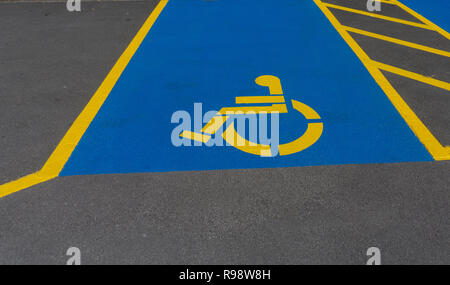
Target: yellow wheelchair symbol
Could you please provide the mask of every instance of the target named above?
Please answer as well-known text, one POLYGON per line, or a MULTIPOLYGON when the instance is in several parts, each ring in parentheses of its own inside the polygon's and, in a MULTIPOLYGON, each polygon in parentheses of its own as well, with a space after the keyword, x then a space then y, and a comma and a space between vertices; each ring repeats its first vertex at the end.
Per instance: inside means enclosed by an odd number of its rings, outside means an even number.
MULTIPOLYGON (((179 136, 189 139, 206 143, 211 139, 211 135, 214 135, 227 121, 231 117, 229 114, 236 116, 247 114, 288 113, 280 80, 277 76, 265 75, 259 77, 255 80, 256 84, 269 88, 270 95, 266 96, 252 96, 236 97, 236 104, 273 104, 268 106, 224 107, 211 119, 199 133, 184 130, 179 136)), ((309 123, 306 131, 302 136, 291 142, 278 145, 278 151, 279 155, 284 156, 300 152, 308 148, 318 141, 322 134, 323 130, 323 123, 316 121, 321 119, 318 113, 310 107, 296 100, 291 100, 293 109, 301 114, 307 120, 316 120, 309 123)), ((271 145, 258 144, 245 139, 237 132, 233 122, 225 126, 222 136, 225 141, 232 146, 244 152, 256 155, 272 157, 271 145)))

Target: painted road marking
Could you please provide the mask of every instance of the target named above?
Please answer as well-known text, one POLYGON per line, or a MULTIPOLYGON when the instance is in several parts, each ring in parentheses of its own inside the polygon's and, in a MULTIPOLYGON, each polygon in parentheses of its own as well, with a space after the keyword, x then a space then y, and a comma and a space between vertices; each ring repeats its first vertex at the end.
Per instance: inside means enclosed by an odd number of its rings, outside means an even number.
MULTIPOLYGON (((323 123, 319 122, 308 123, 308 127, 303 135, 291 142, 278 145, 276 150, 272 150, 271 146, 250 141, 241 136, 236 129, 234 123, 224 126, 229 120, 250 114, 273 113, 282 114, 288 112, 286 104, 275 104, 263 107, 258 106, 246 107, 226 107, 221 109, 206 125, 203 129, 206 134, 192 132, 185 130, 179 136, 206 143, 213 138, 209 135, 213 135, 223 127, 224 131, 222 138, 232 146, 244 152, 255 155, 266 157, 270 157, 278 154, 282 156, 289 155, 303 151, 310 147, 319 140, 323 131, 323 123), (228 114, 233 112, 233 115, 228 114)), ((271 75, 257 77, 255 81, 257 85, 268 87, 270 95, 262 96, 236 97, 236 103, 285 103, 285 96, 271 96, 278 94, 283 94, 281 82, 278 77, 271 75)), ((306 120, 320 120, 321 118, 314 109, 296 100, 292 100, 292 106, 294 110, 299 112, 306 120)))
POLYGON ((351 27, 345 26, 342 27, 349 32, 355 33, 366 36, 401 45, 431 53, 448 57, 450 57, 450 52, 418 44, 398 39, 391 37, 378 34, 359 29, 351 27))
POLYGON ((450 19, 448 15, 450 8, 450 2, 446 0, 434 0, 431 6, 429 1, 415 0, 402 0, 406 3, 411 7, 409 7, 397 0, 392 0, 395 4, 421 21, 431 27, 436 31, 445 37, 450 40, 450 33, 446 31, 450 29, 450 19), (429 19, 425 17, 415 11, 422 11, 429 17, 429 19), (436 24, 429 20, 430 19, 434 21, 438 21, 439 25, 436 24), (417 8, 414 10, 410 8, 417 8))
POLYGON ((375 13, 360 10, 346 7, 338 5, 322 2, 322 5, 326 6, 327 8, 331 8, 362 15, 380 19, 394 22, 412 26, 421 28, 425 29, 434 30, 434 28, 428 25, 414 22, 397 18, 382 15, 375 13))
MULTIPOLYGON (((60 175, 154 171, 296 166, 328 164, 412 161, 431 160, 428 154, 409 132, 386 102, 380 99, 379 92, 329 28, 311 4, 304 0, 286 7, 284 3, 269 0, 221 3, 200 1, 172 1, 151 38, 145 37, 169 1, 163 0, 157 6, 45 165, 39 172, 0 186, 1 197, 49 180, 60 175), (165 111, 170 112, 175 107, 186 108, 193 100, 218 95, 214 103, 227 103, 217 99, 249 93, 248 98, 257 98, 259 90, 249 88, 246 83, 250 77, 266 72, 280 74, 287 86, 288 93, 309 105, 318 105, 324 121, 332 126, 317 145, 293 159, 279 158, 261 163, 261 158, 251 158, 238 152, 222 151, 200 151, 196 149, 171 149, 172 155, 164 157, 170 147, 164 141, 162 149, 155 149, 156 156, 147 151, 159 143, 147 140, 161 134, 156 123, 167 124, 167 115, 150 108, 140 109, 141 102, 167 108, 160 98, 170 98, 174 103, 165 111), (214 70, 212 76, 208 72, 197 78, 180 78, 180 68, 198 75, 201 62, 221 65, 225 72, 214 70), (205 91, 206 82, 218 74, 229 81, 213 80, 217 85, 218 94, 205 93, 195 97, 188 90, 205 91), (162 80, 160 86, 144 86, 153 77, 164 79, 165 73, 159 71, 166 65, 173 67, 167 75, 175 75, 175 80, 162 80), (151 123, 144 117, 153 111, 164 119, 151 123), (132 139, 143 138, 138 145, 123 145, 130 134, 132 139), (194 160, 204 161, 202 165, 192 163, 186 167, 179 164, 194 160), (134 103, 138 103, 136 112, 125 112, 134 103), (201 58, 204 54, 219 56, 221 51, 223 58, 201 58), (172 53, 172 57, 160 59, 158 55, 172 53), (130 94, 134 96, 125 102, 119 100, 130 94), (203 41, 210 41, 210 46, 198 46, 203 41), (331 74, 335 77, 332 81, 324 82, 331 74), (271 10, 272 18, 266 18, 267 10, 271 10), (253 52, 240 48, 247 46, 253 48, 253 52), (199 55, 193 52, 190 48, 198 48, 199 55), (182 56, 191 51, 191 58, 182 56), (254 71, 243 70, 250 65, 254 71), (192 96, 185 100, 186 92, 192 96), (106 130, 109 124, 114 130, 106 130), (186 70, 188 65, 195 70, 186 70), (367 101, 361 103, 361 96, 367 101), (127 126, 120 130, 120 124, 127 126), (131 87, 128 93, 123 91, 131 87), (139 94, 146 87, 146 92, 139 94)), ((355 52, 411 128, 428 149, 435 159, 448 159, 449 148, 443 148, 402 99, 386 79, 324 5, 320 1, 316 3, 355 52)), ((449 38, 447 32, 397 1, 392 1, 418 18, 429 28, 449 38)), ((295 128, 300 123, 294 120, 295 128)))
POLYGON ((450 83, 449 83, 429 77, 425 76, 412 72, 399 68, 379 62, 372 60, 371 63, 373 65, 380 69, 405 77, 410 78, 423 83, 444 89, 448 91, 450 91, 450 83))
POLYGON ((168 2, 168 0, 161 0, 116 63, 82 112, 75 121, 64 137, 41 170, 12 182, 0 185, 0 198, 16 192, 50 180, 58 177, 63 168, 70 156, 101 107, 133 56, 168 2))
MULTIPOLYGON (((152 37, 145 41, 79 144, 60 175, 227 169, 257 168, 358 163, 372 163, 433 160, 430 154, 420 142, 352 52, 343 42, 313 1, 238 0, 220 1, 170 1, 153 31, 152 37), (270 103, 263 106, 241 106, 221 108, 218 112, 222 117, 227 112, 245 111, 262 112, 279 111, 280 118, 280 156, 260 158, 265 144, 254 140, 253 148, 208 146, 174 147, 170 135, 176 125, 170 124, 172 114, 180 109, 192 114, 193 103, 201 103, 205 112, 234 104, 237 97, 268 96, 283 95, 286 103, 270 103), (296 111, 300 103, 313 107, 321 122, 311 122, 296 111), (263 74, 276 76, 259 79, 278 78, 282 80, 267 91, 268 82, 256 85, 254 80, 263 74), (266 16, 270 9, 271 17, 266 16)), ((208 123, 191 117, 197 127, 186 129, 182 135, 201 142, 210 141, 219 121, 208 123), (200 132, 205 123, 213 128, 206 133, 200 132)), ((251 141, 243 134, 236 133, 232 127, 223 132, 249 145, 251 141)), ((234 140, 226 142, 234 146, 234 140)))
POLYGON ((236 97, 236 104, 246 104, 265 103, 284 103, 285 101, 284 96, 271 96, 273 97, 265 96, 249 96, 247 97, 236 97))
MULTIPOLYGON (((393 104, 417 136, 426 147, 435 160, 450 160, 450 153, 447 147, 443 146, 421 121, 413 111, 406 103, 381 72, 381 69, 425 83, 448 90, 449 83, 440 81, 398 68, 374 61, 372 61, 369 57, 350 35, 348 27, 341 25, 328 8, 330 6, 319 0, 314 0, 336 29, 357 55, 384 91, 393 104)), ((448 38, 448 33, 420 15, 396 0, 391 1, 423 22, 427 25, 424 28, 435 31, 448 38)), ((383 19, 383 16, 378 18, 383 19)), ((393 20, 391 19, 384 19, 385 20, 393 20)), ((402 20, 396 22, 402 22, 402 20)))

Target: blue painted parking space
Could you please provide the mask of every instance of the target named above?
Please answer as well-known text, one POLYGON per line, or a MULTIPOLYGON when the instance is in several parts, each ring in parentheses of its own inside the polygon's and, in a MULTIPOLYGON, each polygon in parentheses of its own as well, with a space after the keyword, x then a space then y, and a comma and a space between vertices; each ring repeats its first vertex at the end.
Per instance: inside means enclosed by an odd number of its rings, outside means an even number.
MULTIPOLYGON (((313 1, 233 0, 224 1, 176 0, 170 1, 130 62, 63 169, 61 175, 150 172, 306 166, 340 164, 384 163, 414 161, 429 161, 433 159, 405 122, 357 57, 335 30, 313 1), (236 98, 258 98, 272 96, 268 102, 249 104, 279 110, 280 154, 266 157, 231 146, 204 145, 174 146, 172 133, 179 124, 172 122, 174 112, 182 110, 192 115, 191 128, 195 131, 194 103, 202 103, 202 113, 240 105, 236 98), (280 90, 272 90, 254 80, 264 75, 280 79, 280 90), (307 132, 320 123, 320 132, 316 130, 316 137, 305 144, 307 132), (280 147, 296 140, 299 142, 291 152, 280 147)), ((204 128, 207 120, 199 123, 204 128)), ((248 133, 239 133, 244 138, 248 133)))

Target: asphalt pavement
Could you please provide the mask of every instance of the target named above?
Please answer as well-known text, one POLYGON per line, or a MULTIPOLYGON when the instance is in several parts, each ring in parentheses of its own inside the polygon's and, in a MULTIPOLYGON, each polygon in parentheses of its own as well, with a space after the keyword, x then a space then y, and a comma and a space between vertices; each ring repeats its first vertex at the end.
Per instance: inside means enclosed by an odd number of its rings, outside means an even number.
MULTIPOLYGON (((0 199, 0 264, 66 264, 68 247, 80 247, 83 264, 365 264, 367 248, 380 247, 383 264, 448 264, 450 260, 450 195, 450 161, 430 162, 343 165, 233 170, 192 171, 160 173, 116 174, 60 177, 0 199)), ((0 2, 0 72, 0 185, 36 171, 41 168, 158 2, 152 1, 115 1, 83 2, 81 13, 68 13, 64 2, 0 2)), ((385 71, 387 79, 444 146, 450 144, 450 99, 448 91, 385 71)), ((448 58, 395 46, 356 34, 355 39, 373 58, 449 82, 450 78, 448 58)), ((347 25, 376 29, 449 51, 449 42, 435 34, 408 30, 396 23, 369 23, 361 16, 351 17, 343 12, 336 12, 336 17, 347 25)), ((410 17, 391 7, 385 12, 394 17, 410 17)))

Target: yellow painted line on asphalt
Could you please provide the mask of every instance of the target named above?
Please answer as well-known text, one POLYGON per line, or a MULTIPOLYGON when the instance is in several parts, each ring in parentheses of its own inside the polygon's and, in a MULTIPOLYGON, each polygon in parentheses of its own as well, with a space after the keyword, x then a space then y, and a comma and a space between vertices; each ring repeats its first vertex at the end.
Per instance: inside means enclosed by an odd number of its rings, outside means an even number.
POLYGON ((428 129, 409 106, 406 103, 399 94, 382 73, 373 63, 368 56, 345 29, 327 7, 327 5, 318 0, 313 0, 322 11, 334 27, 346 42, 359 58, 372 76, 385 93, 394 106, 418 138, 424 145, 431 155, 436 160, 450 160, 450 153, 447 148, 443 147, 433 134, 428 129))
POLYGON ((389 0, 375 0, 375 2, 379 2, 389 4, 396 5, 396 4, 389 0))
POLYGON ((429 77, 416 73, 409 71, 396 67, 390 65, 375 61, 371 61, 373 62, 371 63, 380 69, 405 77, 424 83, 437 87, 450 91, 450 83, 449 83, 429 77))
POLYGON ((0 198, 1 198, 19 191, 33 186, 50 180, 57 177, 57 175, 49 176, 43 175, 40 171, 26 176, 14 181, 1 185, 0 186, 0 198))
POLYGON ((431 30, 435 30, 434 27, 425 24, 419 23, 414 22, 397 18, 381 15, 374 13, 364 11, 346 7, 332 4, 324 3, 321 4, 329 8, 332 8, 349 12, 362 15, 380 19, 388 21, 395 22, 420 28, 431 30))
POLYGON ((344 29, 350 32, 355 33, 374 38, 389 42, 408 47, 443 56, 450 57, 450 52, 418 44, 406 41, 391 37, 378 34, 359 29, 351 27, 345 26, 343 26, 344 29))
MULTIPOLYGON (((387 4, 390 4, 396 6, 397 4, 389 0, 374 0, 374 2, 379 2, 387 4)), ((347 0, 342 0, 343 3, 347 2, 345 1, 347 0)), ((326 4, 328 3, 324 2, 322 3, 326 4)))
MULTIPOLYGON (((395 4, 418 19, 429 26, 434 30, 445 37, 450 40, 450 33, 446 31, 426 18, 410 8, 400 2, 401 1, 396 0, 392 0, 395 4)), ((430 5, 434 5, 432 4, 430 3, 430 5)))
POLYGON ((60 173, 87 129, 95 117, 123 72, 161 13, 169 0, 161 0, 150 15, 109 73, 84 109, 72 125, 41 170, 33 174, 21 178, 17 180, 0 186, 0 198, 57 177, 60 173))

